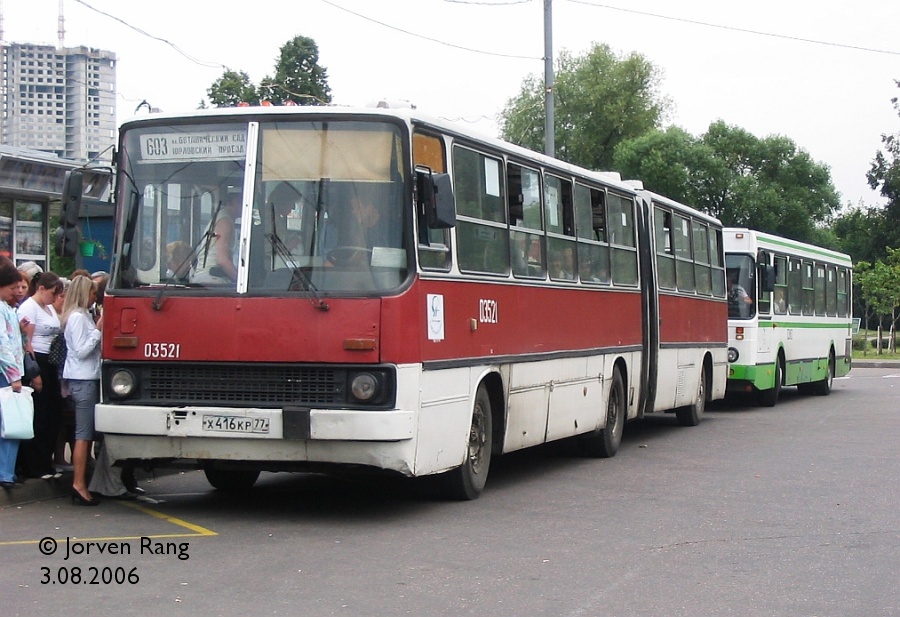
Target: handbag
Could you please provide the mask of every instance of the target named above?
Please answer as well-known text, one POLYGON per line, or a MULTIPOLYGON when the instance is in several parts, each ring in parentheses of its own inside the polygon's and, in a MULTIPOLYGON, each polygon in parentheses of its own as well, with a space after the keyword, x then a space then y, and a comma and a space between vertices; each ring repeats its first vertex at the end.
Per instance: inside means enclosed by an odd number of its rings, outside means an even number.
POLYGON ((21 392, 15 392, 8 386, 0 389, 0 437, 13 440, 28 440, 34 437, 33 423, 34 419, 34 409, 32 397, 32 388, 23 386, 21 392))
POLYGON ((67 347, 64 335, 61 331, 53 339, 50 346, 48 354, 48 361, 51 365, 59 367, 64 366, 67 354, 67 347))
POLYGON ((24 371, 23 380, 27 381, 31 381, 40 375, 40 367, 36 359, 31 353, 25 352, 24 357, 24 371))

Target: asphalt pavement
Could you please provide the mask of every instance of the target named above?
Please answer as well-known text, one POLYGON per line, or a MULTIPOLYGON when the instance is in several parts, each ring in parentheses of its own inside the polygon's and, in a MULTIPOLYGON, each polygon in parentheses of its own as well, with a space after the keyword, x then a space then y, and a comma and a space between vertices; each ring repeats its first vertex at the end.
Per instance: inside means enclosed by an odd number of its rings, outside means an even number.
MULTIPOLYGON (((72 485, 72 471, 65 471, 60 478, 47 480, 39 479, 29 479, 17 487, 10 489, 0 489, 0 508, 8 507, 31 502, 62 497, 68 494, 72 485)), ((854 360, 852 368, 900 369, 900 360, 874 360, 854 360)), ((139 482, 155 476, 153 472, 149 473, 136 470, 136 476, 139 482)), ((163 469, 159 472, 166 473, 163 469)))

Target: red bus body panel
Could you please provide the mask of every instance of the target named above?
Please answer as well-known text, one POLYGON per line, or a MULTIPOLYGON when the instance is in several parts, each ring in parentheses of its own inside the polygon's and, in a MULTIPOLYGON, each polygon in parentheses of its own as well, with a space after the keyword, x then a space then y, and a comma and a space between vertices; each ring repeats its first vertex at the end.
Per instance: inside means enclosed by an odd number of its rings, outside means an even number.
MULTIPOLYGON (((238 362, 392 363, 403 364, 432 361, 470 359, 640 345, 642 340, 640 315, 642 301, 637 291, 527 287, 511 285, 433 280, 416 282, 399 296, 380 298, 327 298, 329 311, 317 310, 307 298, 237 297, 165 297, 160 312, 152 309, 153 298, 108 296, 105 301, 104 358, 114 360, 160 360, 238 362), (428 339, 427 294, 438 294, 444 297, 444 339, 436 342, 428 339), (346 349, 345 341, 372 341, 372 349, 346 349), (165 350, 159 345, 179 345, 177 357, 165 350), (491 309, 486 315, 483 300, 491 309)), ((693 336, 693 332, 678 328, 678 337, 693 336)), ((698 318, 683 323, 702 325, 705 319, 698 318)))

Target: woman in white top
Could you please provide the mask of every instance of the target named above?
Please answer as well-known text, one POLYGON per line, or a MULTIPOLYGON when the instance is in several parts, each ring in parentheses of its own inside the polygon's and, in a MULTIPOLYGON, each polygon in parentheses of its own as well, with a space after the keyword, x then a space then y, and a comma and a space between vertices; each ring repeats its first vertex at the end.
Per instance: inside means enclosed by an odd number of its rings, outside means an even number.
POLYGON ((17 467, 21 476, 47 479, 58 476, 52 462, 59 430, 63 405, 57 367, 51 365, 48 357, 51 343, 60 331, 59 317, 54 307, 54 302, 65 286, 54 272, 44 272, 35 276, 31 284, 32 293, 17 310, 18 317, 25 335, 25 352, 34 355, 42 373, 28 384, 33 388, 34 416, 34 439, 20 443, 17 467))
POLYGON ((96 301, 97 285, 87 277, 79 276, 74 278, 68 289, 60 321, 67 345, 67 354, 62 377, 67 380, 70 393, 75 404, 76 423, 75 446, 72 456, 74 471, 71 495, 72 501, 81 505, 96 505, 100 502, 93 498, 87 489, 87 462, 94 435, 94 409, 99 400, 100 358, 103 316, 95 323, 88 310, 96 301))

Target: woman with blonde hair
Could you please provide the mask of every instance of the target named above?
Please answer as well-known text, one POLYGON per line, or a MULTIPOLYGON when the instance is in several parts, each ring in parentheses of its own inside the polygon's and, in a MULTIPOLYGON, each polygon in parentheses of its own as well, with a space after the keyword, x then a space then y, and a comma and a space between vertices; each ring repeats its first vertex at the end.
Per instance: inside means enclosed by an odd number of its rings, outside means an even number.
POLYGON ((60 320, 60 326, 64 333, 67 349, 63 378, 67 380, 69 391, 74 402, 76 419, 75 446, 72 456, 74 471, 71 495, 73 504, 93 506, 100 502, 89 493, 87 479, 87 463, 94 436, 94 409, 99 399, 100 359, 102 323, 102 317, 95 323, 88 310, 96 301, 97 285, 91 279, 84 276, 77 276, 72 281, 67 291, 60 320))

